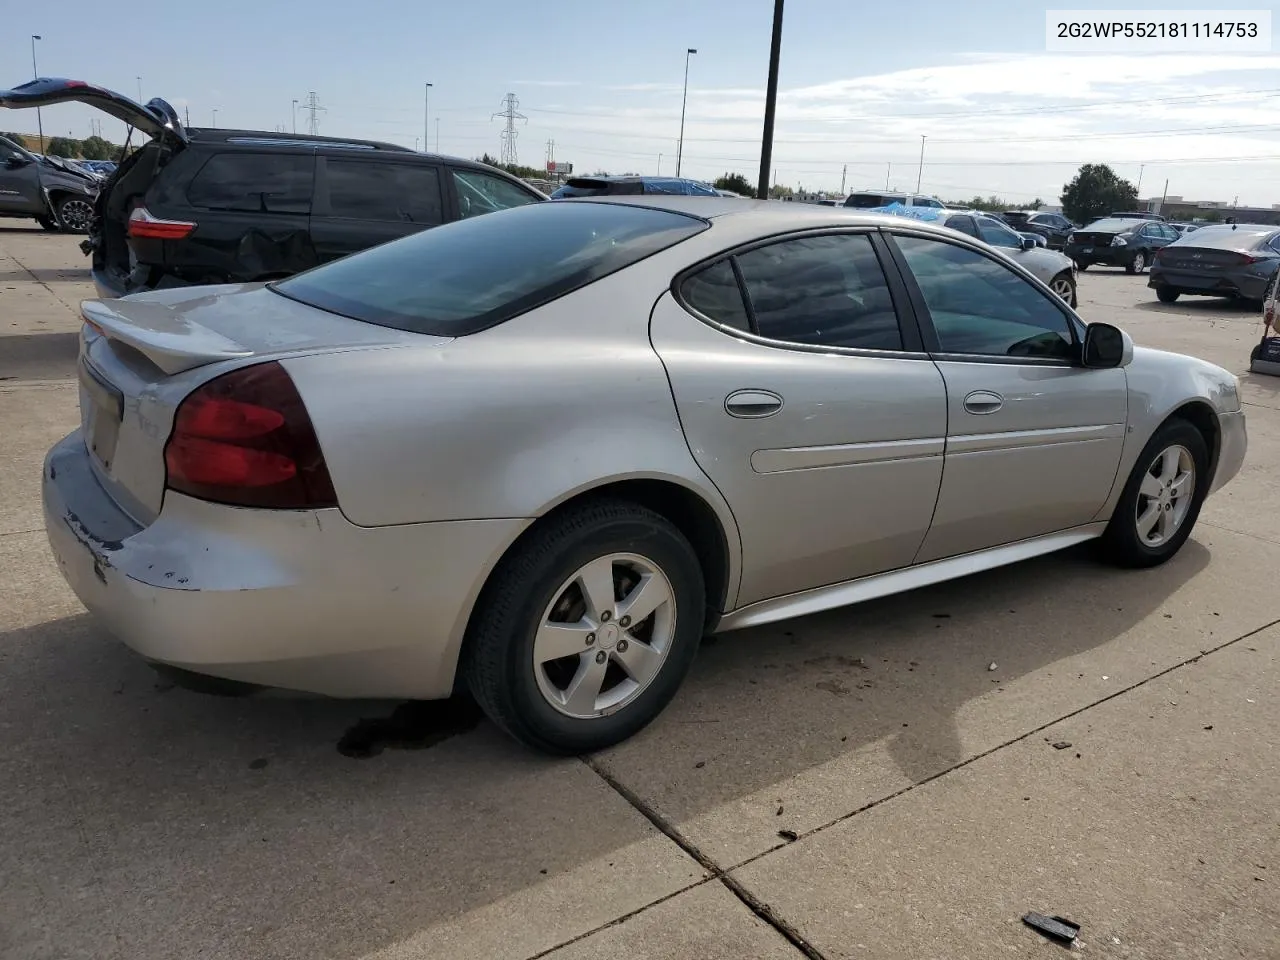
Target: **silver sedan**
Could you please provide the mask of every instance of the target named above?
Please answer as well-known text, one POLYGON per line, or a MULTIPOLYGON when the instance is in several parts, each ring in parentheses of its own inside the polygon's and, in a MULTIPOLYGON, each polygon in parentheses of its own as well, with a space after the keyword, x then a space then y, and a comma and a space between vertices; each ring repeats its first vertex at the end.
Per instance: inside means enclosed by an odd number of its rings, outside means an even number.
POLYGON ((1190 535, 1205 497, 1235 476, 1246 453, 1245 424, 1233 375, 1202 360, 1138 348, 1115 326, 1084 323, 1038 278, 985 245, 934 225, 807 205, 661 197, 541 203, 425 231, 272 284, 173 289, 85 304, 80 357, 81 427, 49 451, 42 481, 47 534, 63 574, 90 611, 140 655, 181 675, 345 697, 447 698, 462 680, 499 726, 539 750, 580 753, 618 742, 649 723, 675 694, 704 635, 778 621, 958 577, 1095 539, 1114 563, 1140 568, 1168 561, 1190 535))

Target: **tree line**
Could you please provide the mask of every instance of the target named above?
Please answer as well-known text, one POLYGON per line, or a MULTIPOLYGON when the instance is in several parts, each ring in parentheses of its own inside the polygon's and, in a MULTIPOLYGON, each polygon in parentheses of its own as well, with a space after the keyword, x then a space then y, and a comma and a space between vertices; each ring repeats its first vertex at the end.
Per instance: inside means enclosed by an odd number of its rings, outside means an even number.
MULTIPOLYGON (((91 136, 83 140, 66 137, 46 138, 46 145, 43 151, 44 155, 73 159, 100 160, 116 160, 121 148, 99 136, 91 136)), ((4 136, 25 149, 35 150, 35 146, 24 136, 14 133, 5 133, 4 136)))

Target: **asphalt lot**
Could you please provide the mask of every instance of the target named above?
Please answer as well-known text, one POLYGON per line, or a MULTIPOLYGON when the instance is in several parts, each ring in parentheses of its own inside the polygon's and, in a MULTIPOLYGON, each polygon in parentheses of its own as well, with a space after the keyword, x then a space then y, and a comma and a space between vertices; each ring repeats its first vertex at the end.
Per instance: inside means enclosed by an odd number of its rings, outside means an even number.
POLYGON ((0 221, 0 814, 0 959, 9 960, 251 958, 323 960, 677 958, 903 957, 926 958, 1054 957, 1058 949, 1019 923, 1028 910, 1072 918, 1091 957, 1280 957, 1280 578, 1280 379, 1245 375, 1259 317, 1222 300, 1158 304, 1141 278, 1095 268, 1080 276, 1081 315, 1125 326, 1139 343, 1196 354, 1241 374, 1252 446, 1241 476, 1207 503, 1193 539, 1173 562, 1152 572, 1116 573, 1078 550, 871 604, 717 638, 705 647, 685 688, 661 719, 632 741, 587 760, 548 760, 513 745, 466 706, 217 698, 171 687, 92 622, 56 573, 41 527, 38 487, 43 452, 77 423, 74 366, 79 300, 93 293, 76 239, 0 221))

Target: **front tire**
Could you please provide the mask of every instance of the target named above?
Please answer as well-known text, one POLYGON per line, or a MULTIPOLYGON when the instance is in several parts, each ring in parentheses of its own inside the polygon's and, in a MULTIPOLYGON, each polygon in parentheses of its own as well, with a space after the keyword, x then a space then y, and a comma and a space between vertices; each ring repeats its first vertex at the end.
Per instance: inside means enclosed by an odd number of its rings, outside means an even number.
POLYGON ((1162 286, 1157 287, 1156 292, 1157 297, 1160 302, 1170 304, 1176 302, 1179 298, 1180 292, 1167 286, 1162 286))
POLYGON ((1076 283, 1069 271, 1064 271, 1052 279, 1050 286, 1053 291, 1066 303, 1074 309, 1078 306, 1076 283))
POLYGON ((658 513, 623 500, 601 498, 542 521, 500 564, 476 603, 461 666, 470 691, 494 723, 523 744, 548 753, 574 755, 593 752, 627 739, 651 722, 672 699, 694 660, 704 627, 706 598, 702 571, 693 548, 677 528, 658 513))
POLYGON ((69 233, 88 233, 91 225, 94 213, 91 201, 75 196, 67 196, 58 202, 57 209, 59 224, 62 230, 69 233))
POLYGON ((1146 568, 1163 564, 1177 553, 1191 533, 1208 490, 1209 480, 1209 453, 1203 435, 1187 421, 1175 418, 1162 425, 1144 447, 1127 481, 1101 542, 1104 557, 1115 565, 1132 568, 1146 568))

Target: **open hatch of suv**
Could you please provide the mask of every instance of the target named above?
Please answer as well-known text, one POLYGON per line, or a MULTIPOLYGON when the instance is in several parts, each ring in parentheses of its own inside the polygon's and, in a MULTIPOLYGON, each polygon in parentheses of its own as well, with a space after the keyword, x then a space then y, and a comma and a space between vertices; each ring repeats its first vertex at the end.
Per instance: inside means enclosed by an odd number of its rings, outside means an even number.
POLYGON ((141 291, 196 284, 251 282, 279 279, 323 263, 443 223, 547 199, 543 194, 503 171, 478 162, 420 153, 388 143, 241 130, 184 128, 172 106, 158 98, 143 105, 110 90, 75 80, 41 78, 0 93, 0 107, 36 107, 71 101, 85 103, 123 121, 150 139, 127 155, 100 192, 89 237, 81 246, 92 258, 93 277, 100 297, 117 297, 141 291))

